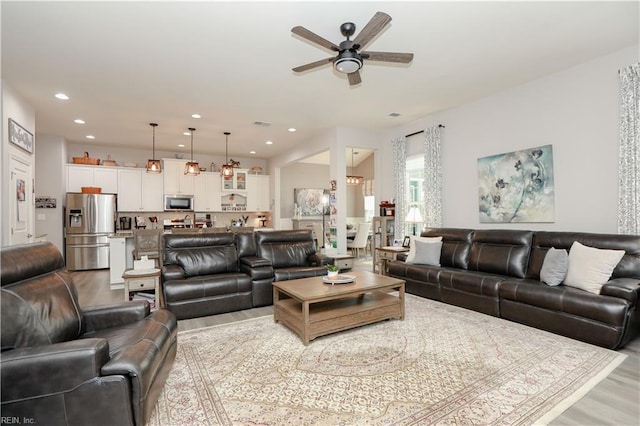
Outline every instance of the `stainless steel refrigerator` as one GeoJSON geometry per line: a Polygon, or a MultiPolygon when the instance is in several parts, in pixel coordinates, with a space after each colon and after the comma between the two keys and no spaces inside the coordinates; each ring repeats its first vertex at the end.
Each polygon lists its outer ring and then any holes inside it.
{"type": "Polygon", "coordinates": [[[65,213],[65,241],[66,265],[68,270],[84,270],[109,268],[109,236],[115,232],[116,210],[116,194],[97,194],[67,193],[65,213]]]}

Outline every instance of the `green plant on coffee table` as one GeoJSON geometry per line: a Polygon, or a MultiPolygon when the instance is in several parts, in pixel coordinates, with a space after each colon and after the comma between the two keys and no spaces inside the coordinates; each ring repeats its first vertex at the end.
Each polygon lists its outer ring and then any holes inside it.
{"type": "Polygon", "coordinates": [[[331,264],[327,264],[326,267],[329,272],[338,272],[339,270],[339,266],[337,265],[331,264]]]}

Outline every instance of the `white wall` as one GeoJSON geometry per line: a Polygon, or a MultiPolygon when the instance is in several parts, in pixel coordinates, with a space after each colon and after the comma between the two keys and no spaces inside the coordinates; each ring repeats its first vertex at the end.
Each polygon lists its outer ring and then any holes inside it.
{"type": "MultiPolygon", "coordinates": [[[[442,135],[444,226],[478,228],[532,229],[617,233],[619,109],[619,92],[618,69],[639,61],[637,45],[472,103],[418,120],[385,133],[388,140],[439,124],[445,125],[442,135]],[[551,223],[479,224],[477,162],[478,158],[547,144],[553,145],[555,183],[555,221],[551,223]]],[[[393,180],[391,168],[392,162],[388,159],[388,167],[383,175],[376,174],[376,180],[393,180]]],[[[411,138],[411,143],[422,143],[422,138],[411,138]]],[[[412,146],[408,150],[414,153],[416,148],[412,146]]]]}
{"type": "MultiPolygon", "coordinates": [[[[33,154],[29,154],[15,147],[9,143],[7,124],[10,117],[28,131],[35,135],[35,112],[31,106],[18,95],[6,81],[0,80],[1,87],[2,99],[1,105],[2,111],[2,121],[0,128],[2,135],[2,141],[1,145],[2,155],[1,176],[2,188],[0,192],[0,215],[1,219],[0,234],[0,238],[3,246],[10,244],[11,227],[9,209],[10,204],[8,198],[12,193],[15,197],[15,189],[11,190],[10,185],[12,181],[10,174],[9,161],[12,152],[25,161],[31,162],[33,167],[35,162],[34,158],[38,149],[37,136],[34,141],[33,154]]],[[[34,231],[33,223],[29,224],[31,235],[34,231]]],[[[33,211],[33,205],[29,208],[33,211]]]]}
{"type": "Polygon", "coordinates": [[[64,253],[63,224],[63,215],[66,191],[65,184],[66,167],[65,166],[67,153],[65,140],[61,137],[41,134],[37,134],[38,152],[36,157],[35,190],[36,197],[45,196],[56,198],[56,208],[36,209],[35,227],[37,236],[46,234],[45,239],[55,244],[60,251],[64,253]]]}

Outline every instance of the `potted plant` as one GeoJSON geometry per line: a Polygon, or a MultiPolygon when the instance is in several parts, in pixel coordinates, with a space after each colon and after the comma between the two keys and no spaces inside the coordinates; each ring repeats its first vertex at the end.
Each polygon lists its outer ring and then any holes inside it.
{"type": "Polygon", "coordinates": [[[328,272],[328,276],[330,279],[334,279],[338,276],[339,272],[339,267],[336,265],[331,264],[327,264],[326,267],[328,272]]]}

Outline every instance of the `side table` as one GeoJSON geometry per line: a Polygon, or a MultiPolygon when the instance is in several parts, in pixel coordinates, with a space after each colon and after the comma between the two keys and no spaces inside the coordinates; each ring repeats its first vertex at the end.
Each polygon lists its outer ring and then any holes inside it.
{"type": "Polygon", "coordinates": [[[334,264],[338,266],[340,269],[340,271],[349,270],[353,269],[354,258],[353,256],[346,254],[344,255],[338,255],[330,256],[335,259],[334,260],[334,264]]]}
{"type": "Polygon", "coordinates": [[[382,275],[388,275],[388,261],[395,260],[398,253],[408,252],[409,248],[404,247],[385,246],[375,248],[377,256],[376,262],[373,265],[373,272],[376,273],[376,272],[382,275]]]}
{"type": "Polygon", "coordinates": [[[130,301],[130,292],[136,292],[144,290],[154,290],[155,294],[155,306],[159,308],[165,307],[160,286],[160,269],[156,268],[140,270],[130,269],[125,270],[122,276],[124,280],[124,297],[125,301],[130,301]]]}

